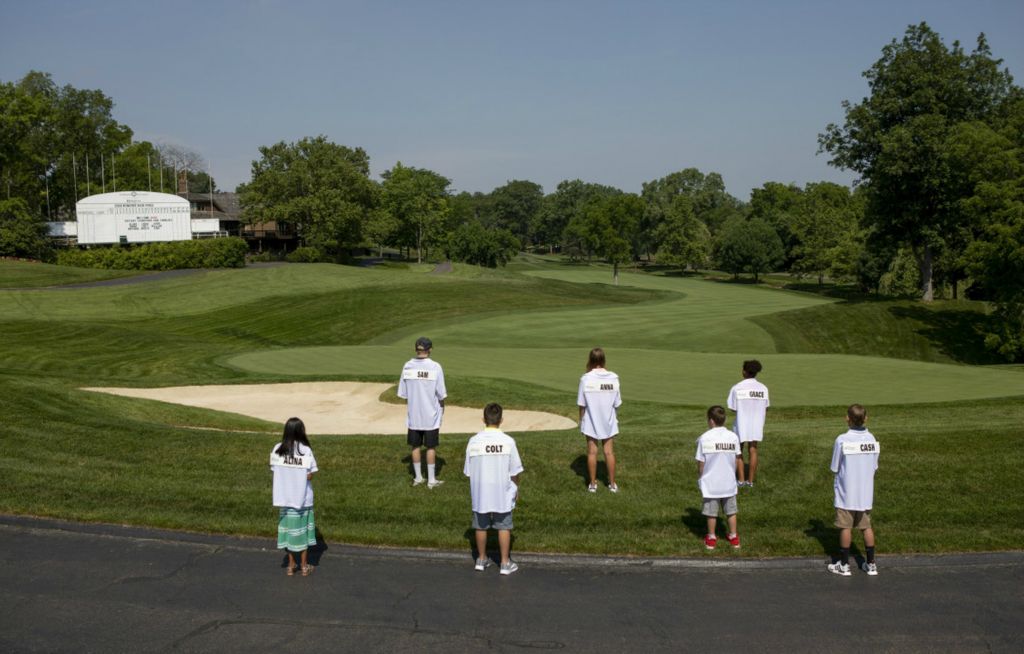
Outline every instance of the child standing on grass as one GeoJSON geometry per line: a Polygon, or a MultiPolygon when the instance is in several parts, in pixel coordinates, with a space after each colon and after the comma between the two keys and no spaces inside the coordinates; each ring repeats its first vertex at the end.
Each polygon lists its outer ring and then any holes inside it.
{"type": "Polygon", "coordinates": [[[698,438],[696,456],[700,487],[703,499],[702,513],[707,517],[707,534],[703,543],[708,550],[714,550],[717,543],[716,526],[719,510],[727,516],[728,540],[732,548],[737,549],[741,546],[737,530],[737,497],[738,486],[735,473],[740,450],[740,442],[735,433],[725,427],[726,410],[718,404],[707,409],[708,430],[698,438]]]}
{"type": "Polygon", "coordinates": [[[286,422],[281,443],[274,447],[270,455],[270,467],[273,474],[273,505],[279,508],[278,537],[278,549],[287,550],[288,556],[287,575],[294,575],[296,568],[295,553],[301,552],[301,574],[306,577],[313,572],[313,566],[308,564],[308,548],[316,544],[313,502],[312,476],[318,469],[303,423],[299,418],[293,417],[286,422]]]}
{"type": "Polygon", "coordinates": [[[840,560],[828,565],[828,570],[837,575],[850,576],[849,555],[853,528],[862,530],[865,546],[865,560],[861,567],[870,577],[878,574],[875,559],[875,539],[870,517],[873,501],[873,488],[874,474],[877,469],[880,447],[874,436],[866,428],[866,410],[862,405],[852,404],[847,411],[848,431],[836,438],[830,468],[834,474],[834,504],[836,511],[835,526],[840,529],[840,560]]]}
{"type": "Polygon", "coordinates": [[[510,559],[512,514],[518,494],[519,478],[523,468],[514,439],[500,430],[502,419],[502,406],[493,402],[484,408],[483,417],[485,429],[471,438],[467,445],[464,469],[464,474],[470,478],[471,500],[477,552],[475,570],[483,572],[491,563],[486,551],[488,529],[497,529],[500,553],[500,575],[509,575],[518,570],[518,565],[510,559]]]}
{"type": "Polygon", "coordinates": [[[621,405],[619,378],[615,373],[605,369],[606,361],[605,354],[602,348],[594,347],[588,355],[587,371],[580,379],[578,390],[578,403],[580,428],[587,441],[588,492],[597,493],[597,459],[599,441],[603,450],[608,473],[608,490],[613,493],[617,493],[619,489],[616,483],[616,460],[614,452],[614,438],[618,433],[617,410],[621,405]]]}
{"type": "Polygon", "coordinates": [[[727,407],[736,412],[733,431],[738,435],[742,446],[746,444],[749,458],[749,478],[747,477],[742,456],[738,457],[736,471],[739,481],[739,486],[753,488],[758,464],[758,445],[762,440],[767,408],[769,407],[769,396],[767,387],[755,378],[762,369],[762,364],[756,360],[743,361],[742,372],[743,380],[732,387],[727,398],[727,407]]]}

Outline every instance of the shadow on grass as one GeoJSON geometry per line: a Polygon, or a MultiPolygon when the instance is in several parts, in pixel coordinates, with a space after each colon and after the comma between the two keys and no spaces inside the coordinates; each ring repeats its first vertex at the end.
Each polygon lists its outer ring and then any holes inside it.
{"type": "MultiPolygon", "coordinates": [[[[829,557],[830,562],[836,562],[838,558],[839,539],[837,528],[826,525],[822,520],[812,519],[804,533],[808,537],[818,540],[823,554],[829,557]]],[[[851,564],[858,568],[866,560],[863,554],[859,549],[855,542],[852,542],[850,550],[851,564]]]]}
{"type": "Polygon", "coordinates": [[[700,509],[690,507],[686,509],[686,513],[681,516],[681,521],[690,531],[693,535],[702,540],[707,531],[707,517],[702,514],[700,509]]]}
{"type": "MultiPolygon", "coordinates": [[[[400,460],[405,465],[407,473],[411,480],[415,478],[411,454],[408,454],[400,460]]],[[[436,456],[435,476],[439,478],[442,471],[446,465],[446,459],[440,456],[436,456]]],[[[421,454],[421,460],[420,464],[423,477],[427,479],[426,466],[426,458],[425,454],[421,454]]]]}
{"type": "MultiPolygon", "coordinates": [[[[589,474],[587,468],[587,459],[586,455],[581,455],[572,461],[569,467],[580,479],[584,487],[589,486],[589,474]]],[[[606,487],[609,482],[607,467],[605,461],[599,459],[597,463],[597,480],[604,483],[606,487]]]]}
{"type": "MultiPolygon", "coordinates": [[[[500,551],[496,529],[488,530],[486,549],[486,556],[496,565],[501,564],[500,551]]],[[[482,556],[477,550],[475,536],[476,530],[471,527],[464,532],[464,537],[467,542],[474,561],[482,556]]],[[[514,552],[516,540],[514,529],[511,534],[511,541],[510,550],[514,552]]]]}
{"type": "Polygon", "coordinates": [[[994,330],[993,318],[977,311],[967,310],[943,309],[936,310],[920,306],[892,306],[888,310],[895,318],[915,321],[921,325],[916,331],[931,342],[941,353],[960,363],[979,365],[1003,363],[1000,358],[985,348],[983,335],[986,330],[994,330]]]}

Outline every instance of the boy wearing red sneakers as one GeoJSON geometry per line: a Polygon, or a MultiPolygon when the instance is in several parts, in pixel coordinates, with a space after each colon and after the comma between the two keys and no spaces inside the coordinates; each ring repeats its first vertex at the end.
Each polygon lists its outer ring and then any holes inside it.
{"type": "Polygon", "coordinates": [[[704,542],[708,550],[715,549],[717,542],[716,527],[719,511],[725,512],[727,520],[729,544],[736,550],[741,546],[737,530],[737,498],[738,486],[736,476],[737,460],[741,453],[739,437],[724,426],[726,419],[726,411],[722,406],[716,405],[708,408],[707,415],[709,429],[697,439],[696,459],[698,463],[699,484],[703,499],[702,512],[707,518],[708,532],[704,542]]]}

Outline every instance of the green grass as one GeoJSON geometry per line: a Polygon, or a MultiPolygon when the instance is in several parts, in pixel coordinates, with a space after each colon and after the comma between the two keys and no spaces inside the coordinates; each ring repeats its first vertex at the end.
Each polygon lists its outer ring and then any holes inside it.
{"type": "MultiPolygon", "coordinates": [[[[834,548],[829,463],[832,439],[843,429],[843,405],[855,400],[869,403],[869,424],[884,445],[874,511],[881,552],[935,552],[1018,548],[1024,531],[1024,406],[1021,368],[955,365],[940,356],[945,336],[928,330],[960,305],[917,312],[918,305],[874,303],[875,314],[811,295],[662,275],[623,274],[623,287],[612,288],[609,269],[533,258],[516,262],[517,273],[458,267],[453,275],[427,276],[428,266],[381,270],[309,265],[211,272],[146,284],[65,292],[0,291],[0,412],[0,512],[272,537],[275,522],[265,461],[281,427],[243,416],[80,391],[81,386],[139,386],[317,379],[393,380],[410,351],[411,335],[430,334],[446,371],[452,404],[481,407],[487,401],[575,416],[575,388],[588,347],[598,343],[608,347],[611,368],[622,374],[625,396],[618,445],[620,495],[584,493],[582,440],[575,430],[516,434],[526,467],[514,547],[521,551],[704,556],[693,452],[707,403],[722,402],[745,354],[760,356],[773,396],[757,489],[739,497],[743,551],[712,556],[819,555],[834,548]],[[873,357],[847,356],[872,337],[879,321],[893,321],[907,332],[887,331],[873,357]],[[840,330],[851,325],[862,334],[848,346],[840,330]],[[838,312],[821,324],[803,314],[838,312]],[[920,338],[931,344],[923,349],[906,345],[920,338]]],[[[469,488],[461,472],[466,435],[444,434],[439,452],[445,486],[432,492],[410,487],[404,436],[317,436],[313,442],[322,471],[315,483],[319,526],[329,543],[341,542],[468,549],[469,488]]]]}
{"type": "Polygon", "coordinates": [[[39,288],[91,282],[137,275],[138,271],[108,270],[77,268],[33,262],[10,260],[0,260],[0,289],[39,288]]]}

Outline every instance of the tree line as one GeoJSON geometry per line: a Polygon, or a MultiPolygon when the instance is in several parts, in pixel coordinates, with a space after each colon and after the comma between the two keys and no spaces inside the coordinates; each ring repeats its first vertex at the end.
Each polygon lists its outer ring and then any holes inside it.
{"type": "MultiPolygon", "coordinates": [[[[656,264],[685,271],[714,267],[735,275],[785,272],[825,282],[854,283],[866,291],[916,295],[927,302],[940,295],[955,298],[965,289],[971,297],[991,301],[1000,325],[986,336],[988,345],[1008,358],[1024,358],[1024,93],[992,53],[983,34],[969,53],[956,41],[950,47],[924,22],[884,47],[880,58],[865,72],[870,94],[858,102],[843,101],[844,122],[827,125],[819,137],[819,152],[830,156],[830,164],[859,175],[853,188],[824,181],[804,186],[767,181],[744,202],[727,193],[721,174],[688,168],[645,182],[639,194],[577,179],[564,180],[548,193],[536,182],[515,179],[486,193],[455,192],[444,174],[397,163],[374,181],[367,152],[317,136],[261,147],[249,181],[238,187],[244,217],[250,221],[275,220],[295,226],[308,260],[339,260],[355,247],[398,248],[417,260],[441,257],[487,266],[501,266],[521,250],[559,253],[571,259],[608,261],[617,280],[620,266],[656,264]]],[[[107,152],[122,188],[152,186],[154,145],[131,142],[131,130],[111,118],[112,102],[100,92],[57,87],[48,75],[33,72],[17,83],[0,84],[0,178],[8,198],[0,206],[0,255],[19,251],[41,217],[67,214],[84,187],[96,187],[97,161],[103,177],[107,166],[96,153],[107,152]],[[93,153],[88,173],[74,156],[93,153]]],[[[171,164],[191,171],[200,167],[177,160],[171,164]]]]}

